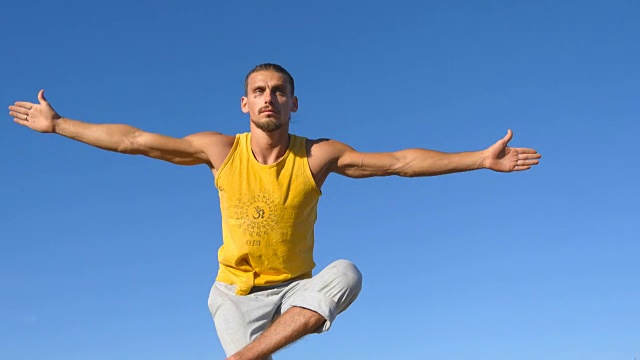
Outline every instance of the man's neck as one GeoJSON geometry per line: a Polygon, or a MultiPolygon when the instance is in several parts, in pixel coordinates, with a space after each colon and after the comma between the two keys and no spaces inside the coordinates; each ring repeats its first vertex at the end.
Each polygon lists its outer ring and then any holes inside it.
{"type": "Polygon", "coordinates": [[[285,155],[289,145],[289,138],[288,127],[284,126],[276,131],[269,133],[263,131],[252,126],[251,129],[251,148],[255,158],[260,163],[264,165],[274,164],[285,155]]]}

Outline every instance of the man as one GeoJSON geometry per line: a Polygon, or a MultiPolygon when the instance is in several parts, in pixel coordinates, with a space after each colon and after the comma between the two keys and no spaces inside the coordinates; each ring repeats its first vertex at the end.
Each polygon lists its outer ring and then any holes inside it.
{"type": "Polygon", "coordinates": [[[385,153],[361,153],[338,141],[325,139],[311,140],[288,133],[291,115],[298,110],[298,100],[294,93],[294,79],[284,68],[275,64],[263,64],[255,67],[245,78],[245,94],[241,99],[241,110],[250,117],[250,132],[233,136],[212,132],[196,133],[180,139],[146,132],[127,125],[109,124],[92,124],[61,117],[46,100],[42,89],[38,95],[39,103],[17,102],[8,110],[16,123],[40,132],[56,133],[103,149],[128,154],[139,154],[181,165],[205,164],[212,170],[220,196],[223,234],[223,244],[219,251],[219,272],[209,298],[209,305],[221,343],[229,359],[269,359],[272,353],[310,333],[327,331],[337,314],[345,310],[357,297],[361,286],[361,274],[353,264],[345,260],[336,261],[313,277],[313,232],[320,189],[330,172],[354,178],[394,175],[410,177],[439,175],[485,168],[500,172],[523,171],[538,163],[540,155],[533,149],[507,147],[513,133],[509,130],[504,138],[481,152],[445,153],[422,149],[411,149],[385,153]]]}

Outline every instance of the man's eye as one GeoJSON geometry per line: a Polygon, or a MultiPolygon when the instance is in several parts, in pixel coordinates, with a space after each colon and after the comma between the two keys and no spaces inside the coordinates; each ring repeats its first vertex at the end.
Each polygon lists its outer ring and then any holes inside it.
{"type": "Polygon", "coordinates": [[[260,94],[264,92],[264,90],[262,89],[255,89],[254,92],[256,94],[260,94]]]}

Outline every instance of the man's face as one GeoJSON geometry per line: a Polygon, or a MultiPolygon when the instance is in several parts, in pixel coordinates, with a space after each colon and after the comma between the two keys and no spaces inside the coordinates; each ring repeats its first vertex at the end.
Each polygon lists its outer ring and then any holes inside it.
{"type": "Polygon", "coordinates": [[[291,91],[287,76],[273,71],[259,71],[250,75],[247,86],[247,95],[241,98],[241,107],[243,112],[249,114],[251,123],[261,130],[269,133],[278,130],[284,125],[288,125],[292,112],[296,112],[298,107],[298,102],[296,97],[291,95],[291,91]]]}

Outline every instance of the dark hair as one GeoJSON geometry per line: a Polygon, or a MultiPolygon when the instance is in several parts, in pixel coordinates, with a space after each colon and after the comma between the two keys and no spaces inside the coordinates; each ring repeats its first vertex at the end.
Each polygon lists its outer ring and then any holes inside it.
{"type": "Polygon", "coordinates": [[[279,73],[288,77],[292,97],[294,94],[294,80],[290,73],[280,65],[271,63],[264,63],[256,66],[246,75],[244,84],[245,86],[245,96],[249,95],[248,94],[248,82],[249,78],[253,73],[261,71],[273,71],[279,73]]]}

